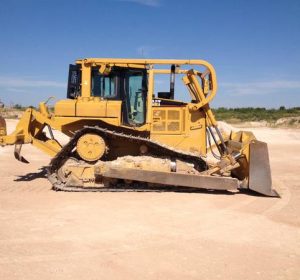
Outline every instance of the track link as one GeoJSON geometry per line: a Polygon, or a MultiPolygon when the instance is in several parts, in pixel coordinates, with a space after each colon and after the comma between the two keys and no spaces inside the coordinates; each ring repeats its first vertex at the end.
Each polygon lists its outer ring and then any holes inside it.
{"type": "Polygon", "coordinates": [[[54,190],[69,191],[73,192],[84,191],[89,192],[122,191],[145,191],[150,190],[145,188],[135,188],[134,185],[129,187],[117,185],[109,188],[102,186],[97,188],[77,187],[67,186],[57,175],[58,170],[67,160],[73,156],[77,141],[83,135],[87,133],[94,133],[99,135],[109,142],[112,139],[122,139],[124,142],[129,141],[137,145],[146,145],[150,150],[151,155],[162,158],[170,158],[174,160],[179,160],[194,164],[195,168],[199,171],[203,171],[207,169],[207,163],[200,157],[188,152],[175,150],[170,147],[166,146],[147,138],[125,134],[96,126],[94,127],[86,126],[75,133],[71,139],[51,161],[48,167],[48,178],[51,183],[54,190]]]}

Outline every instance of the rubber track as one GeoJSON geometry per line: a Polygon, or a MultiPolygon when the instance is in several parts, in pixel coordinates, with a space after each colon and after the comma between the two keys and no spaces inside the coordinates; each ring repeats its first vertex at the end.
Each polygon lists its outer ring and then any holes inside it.
{"type": "Polygon", "coordinates": [[[65,186],[65,184],[61,181],[59,179],[56,174],[58,170],[64,163],[68,158],[72,157],[72,153],[74,149],[79,138],[83,135],[87,133],[94,133],[99,135],[109,142],[110,139],[114,139],[119,138],[126,142],[127,141],[133,142],[138,145],[145,145],[149,147],[152,155],[159,156],[164,155],[164,157],[168,157],[174,160],[179,160],[187,162],[192,163],[198,171],[202,171],[207,169],[207,165],[205,161],[200,157],[188,152],[175,150],[167,146],[143,137],[130,135],[113,131],[103,128],[97,126],[93,127],[89,126],[85,126],[84,128],[76,132],[69,142],[63,147],[51,161],[47,169],[49,182],[51,182],[54,190],[71,191],[86,191],[90,192],[109,191],[146,191],[149,189],[123,188],[125,187],[117,188],[85,188],[65,186]]]}

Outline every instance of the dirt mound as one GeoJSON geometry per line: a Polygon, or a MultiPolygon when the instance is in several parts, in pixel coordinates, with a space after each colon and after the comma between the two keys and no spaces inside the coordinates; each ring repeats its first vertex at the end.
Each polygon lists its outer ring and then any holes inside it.
{"type": "Polygon", "coordinates": [[[281,118],[276,121],[275,124],[276,127],[287,127],[300,128],[300,117],[288,117],[284,118],[281,118]]]}
{"type": "Polygon", "coordinates": [[[238,130],[229,124],[223,121],[218,121],[218,127],[221,133],[224,134],[230,134],[231,131],[236,131],[238,130]]]}
{"type": "Polygon", "coordinates": [[[24,112],[25,111],[11,109],[3,108],[0,107],[0,115],[6,119],[20,119],[24,112]]]}

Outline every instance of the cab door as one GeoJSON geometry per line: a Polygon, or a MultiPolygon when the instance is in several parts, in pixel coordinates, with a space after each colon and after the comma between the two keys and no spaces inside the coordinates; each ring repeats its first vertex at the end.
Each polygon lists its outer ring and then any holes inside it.
{"type": "Polygon", "coordinates": [[[146,112],[147,90],[147,72],[143,69],[130,69],[126,71],[124,77],[124,82],[123,103],[122,107],[123,111],[123,118],[122,120],[124,125],[131,126],[142,126],[146,121],[146,112]]]}

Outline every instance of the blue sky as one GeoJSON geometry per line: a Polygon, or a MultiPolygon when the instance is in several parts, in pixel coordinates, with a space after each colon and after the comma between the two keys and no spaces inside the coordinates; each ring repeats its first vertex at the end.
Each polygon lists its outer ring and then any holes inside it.
{"type": "Polygon", "coordinates": [[[64,0],[14,0],[6,1],[0,0],[0,99],[6,103],[20,103],[24,105],[34,105],[50,96],[55,96],[60,99],[65,97],[68,65],[76,59],[85,57],[182,58],[206,59],[216,67],[219,85],[219,90],[213,105],[229,107],[255,106],[259,107],[300,106],[300,0],[294,0],[225,0],[206,1],[198,0],[181,1],[161,0],[64,0]]]}

